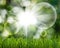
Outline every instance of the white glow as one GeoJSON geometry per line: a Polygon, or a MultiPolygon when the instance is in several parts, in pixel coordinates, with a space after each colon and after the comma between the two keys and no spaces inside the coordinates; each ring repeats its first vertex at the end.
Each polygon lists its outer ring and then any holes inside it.
{"type": "Polygon", "coordinates": [[[36,25],[37,23],[37,19],[35,15],[34,16],[33,11],[31,12],[30,10],[26,10],[26,11],[19,12],[17,15],[17,20],[16,24],[15,24],[17,28],[16,33],[19,31],[20,27],[24,27],[25,32],[24,35],[27,36],[28,31],[28,27],[31,25],[36,25]]]}
{"type": "Polygon", "coordinates": [[[29,9],[28,7],[28,10],[26,6],[26,10],[22,10],[21,8],[18,8],[20,7],[14,8],[13,12],[14,10],[14,13],[16,13],[16,19],[17,19],[15,24],[17,29],[16,32],[18,32],[19,31],[21,27],[23,27],[25,32],[24,31],[24,35],[28,36],[27,35],[29,31],[28,32],[28,28],[30,25],[37,26],[38,29],[37,30],[34,36],[32,37],[35,38],[40,38],[41,33],[46,29],[47,29],[54,25],[54,24],[56,20],[56,11],[54,7],[48,3],[42,2],[43,3],[38,3],[38,4],[32,7],[32,9],[29,9]],[[49,13],[49,12],[48,13],[44,12],[40,12],[44,10],[40,10],[43,9],[44,9],[44,7],[47,7],[45,8],[49,10],[46,10],[47,11],[51,11],[48,9],[51,9],[52,12],[49,13]],[[15,12],[16,9],[18,11],[15,12]]]}
{"type": "Polygon", "coordinates": [[[36,18],[32,12],[27,10],[28,11],[22,12],[20,15],[20,13],[16,16],[18,16],[18,21],[21,26],[28,27],[30,25],[35,25],[37,23],[37,19],[36,18]]]}

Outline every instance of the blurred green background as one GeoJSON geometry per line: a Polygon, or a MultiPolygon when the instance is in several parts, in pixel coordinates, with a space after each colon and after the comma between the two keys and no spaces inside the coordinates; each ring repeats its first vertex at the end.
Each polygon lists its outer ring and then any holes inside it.
{"type": "MultiPolygon", "coordinates": [[[[13,32],[11,36],[10,34],[10,36],[6,38],[0,37],[0,44],[0,48],[60,48],[60,0],[31,0],[34,2],[38,2],[36,3],[43,2],[47,2],[54,6],[57,12],[57,19],[55,24],[53,25],[55,26],[53,26],[42,33],[41,38],[39,39],[28,38],[22,37],[24,38],[20,37],[19,37],[19,33],[18,36],[17,38],[16,36],[18,35],[13,35],[15,34],[13,32]]],[[[12,0],[0,0],[0,9],[6,9],[7,11],[11,10],[11,4],[10,6],[11,1],[14,1],[12,0]]],[[[1,37],[1,31],[2,33],[1,29],[2,31],[6,25],[10,26],[8,25],[10,24],[6,23],[6,19],[5,20],[5,22],[0,24],[0,35],[1,37]]],[[[20,0],[15,0],[15,2],[19,3],[20,0]]],[[[6,15],[6,17],[7,19],[7,16],[10,14],[6,15]]],[[[23,6],[23,8],[24,8],[24,7],[23,6]]],[[[13,31],[13,30],[12,29],[12,31],[13,31]]]]}

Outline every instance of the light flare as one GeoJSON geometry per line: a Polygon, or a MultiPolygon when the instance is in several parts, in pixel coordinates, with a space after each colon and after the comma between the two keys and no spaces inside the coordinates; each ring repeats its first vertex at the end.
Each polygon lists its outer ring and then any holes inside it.
{"type": "Polygon", "coordinates": [[[28,26],[32,25],[36,25],[37,23],[37,19],[35,15],[34,16],[33,11],[27,10],[25,11],[23,11],[17,14],[17,22],[16,23],[18,30],[17,28],[17,33],[19,29],[18,27],[21,26],[19,27],[24,27],[25,31],[25,35],[27,36],[28,28],[28,26]]]}

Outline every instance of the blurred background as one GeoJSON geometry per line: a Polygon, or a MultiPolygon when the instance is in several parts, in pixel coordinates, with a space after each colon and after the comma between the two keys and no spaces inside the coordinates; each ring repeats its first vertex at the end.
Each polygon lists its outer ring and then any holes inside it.
{"type": "MultiPolygon", "coordinates": [[[[57,19],[54,25],[46,30],[42,32],[41,36],[40,36],[41,38],[40,39],[31,39],[31,38],[34,38],[32,37],[35,31],[36,32],[36,28],[34,26],[30,27],[30,29],[31,31],[30,32],[31,32],[31,35],[29,37],[25,38],[25,37],[22,32],[24,32],[24,29],[22,27],[21,30],[19,31],[19,33],[16,34],[14,33],[16,29],[15,26],[13,25],[15,23],[11,24],[7,22],[8,17],[12,16],[13,18],[16,18],[14,17],[15,15],[10,11],[13,8],[13,6],[20,6],[22,9],[25,10],[25,5],[22,3],[22,1],[25,1],[25,0],[0,0],[0,48],[60,48],[60,0],[28,0],[31,1],[33,3],[47,2],[50,3],[52,6],[54,6],[55,9],[56,9],[56,12],[57,12],[57,19]],[[20,4],[21,2],[22,4],[20,4]],[[29,39],[26,39],[29,38],[29,39]],[[33,30],[35,30],[33,31],[33,30]]],[[[9,21],[13,19],[10,19],[9,21]]],[[[30,33],[28,34],[29,35],[30,33]]],[[[27,1],[27,0],[26,0],[27,1]]]]}

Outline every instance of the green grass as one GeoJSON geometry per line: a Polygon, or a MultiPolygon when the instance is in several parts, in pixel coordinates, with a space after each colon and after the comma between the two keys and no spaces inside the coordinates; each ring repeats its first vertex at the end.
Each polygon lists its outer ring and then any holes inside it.
{"type": "Polygon", "coordinates": [[[20,38],[16,38],[10,37],[12,38],[8,38],[3,40],[0,38],[0,48],[60,48],[60,38],[54,39],[45,39],[47,38],[43,39],[30,39],[20,38]]]}

